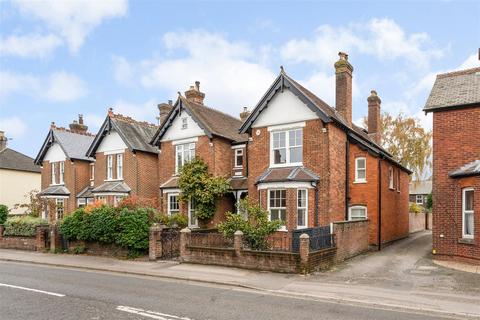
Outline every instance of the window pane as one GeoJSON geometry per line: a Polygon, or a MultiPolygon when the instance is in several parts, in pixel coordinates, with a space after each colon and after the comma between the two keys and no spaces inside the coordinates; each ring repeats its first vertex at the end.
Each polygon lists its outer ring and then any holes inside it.
{"type": "Polygon", "coordinates": [[[302,144],[302,135],[303,137],[302,129],[296,129],[298,130],[293,130],[289,132],[289,145],[292,146],[301,146],[302,144]]]}
{"type": "Polygon", "coordinates": [[[302,147],[292,147],[294,148],[290,148],[290,163],[295,163],[302,162],[302,147]]]}
{"type": "Polygon", "coordinates": [[[475,210],[473,209],[474,197],[474,192],[473,190],[469,190],[464,192],[465,198],[465,210],[471,211],[475,210]]]}
{"type": "Polygon", "coordinates": [[[286,132],[274,132],[273,135],[273,147],[276,148],[284,148],[286,145],[286,132]]]}
{"type": "Polygon", "coordinates": [[[280,209],[279,212],[279,216],[280,214],[279,221],[280,219],[283,223],[283,225],[286,219],[286,210],[284,209],[280,209]]]}
{"type": "Polygon", "coordinates": [[[366,174],[365,170],[357,170],[357,178],[360,180],[365,180],[366,178],[366,174]]]}
{"type": "Polygon", "coordinates": [[[297,206],[300,207],[306,207],[306,190],[298,190],[298,201],[297,206]]]}
{"type": "Polygon", "coordinates": [[[465,235],[471,235],[473,236],[474,218],[472,213],[465,213],[464,218],[464,231],[465,235]]]}
{"type": "Polygon", "coordinates": [[[305,214],[306,210],[304,209],[298,209],[298,213],[297,224],[299,226],[305,226],[305,214]]]}
{"type": "Polygon", "coordinates": [[[364,169],[365,167],[365,159],[363,158],[358,158],[357,161],[357,168],[360,169],[364,169]]]}
{"type": "Polygon", "coordinates": [[[286,149],[284,148],[282,149],[280,149],[274,150],[274,163],[277,164],[286,163],[286,149]]]}

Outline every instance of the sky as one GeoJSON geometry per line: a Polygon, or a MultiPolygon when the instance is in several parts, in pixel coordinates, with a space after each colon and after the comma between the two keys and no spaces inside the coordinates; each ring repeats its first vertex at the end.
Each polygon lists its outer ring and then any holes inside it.
{"type": "Polygon", "coordinates": [[[334,64],[340,51],[347,52],[353,68],[353,120],[358,124],[367,112],[367,97],[374,88],[382,100],[382,110],[394,114],[401,112],[416,117],[426,129],[431,129],[431,115],[425,116],[422,109],[438,73],[480,66],[478,55],[480,35],[480,1],[377,1],[307,1],[130,1],[125,0],[11,1],[0,0],[0,129],[6,132],[9,147],[33,157],[37,154],[52,122],[65,127],[82,113],[90,131],[95,133],[103,121],[110,106],[118,113],[154,123],[158,114],[157,104],[175,99],[198,79],[207,105],[237,117],[244,106],[253,108],[278,74],[282,65],[287,73],[334,107],[334,64]]]}

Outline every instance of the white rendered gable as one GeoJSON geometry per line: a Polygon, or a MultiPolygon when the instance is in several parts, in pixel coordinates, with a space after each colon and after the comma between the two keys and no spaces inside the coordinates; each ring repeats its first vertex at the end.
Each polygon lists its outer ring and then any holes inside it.
{"type": "Polygon", "coordinates": [[[60,145],[56,142],[54,142],[48,149],[47,153],[45,154],[44,161],[55,162],[64,161],[66,160],[66,156],[63,150],[60,145]]]}
{"type": "Polygon", "coordinates": [[[269,103],[267,108],[261,112],[259,116],[252,125],[252,127],[262,127],[299,122],[307,120],[318,119],[318,115],[314,112],[295,95],[287,89],[282,92],[278,92],[269,103]]]}
{"type": "Polygon", "coordinates": [[[112,130],[104,137],[103,138],[96,152],[104,152],[109,153],[118,152],[122,152],[128,147],[120,136],[116,131],[112,130]]]}
{"type": "Polygon", "coordinates": [[[173,121],[171,126],[167,130],[163,136],[161,141],[169,141],[189,138],[201,136],[205,135],[205,132],[203,130],[193,119],[186,111],[182,111],[181,114],[177,115],[173,121]],[[186,121],[186,128],[183,128],[184,121],[186,121]]]}

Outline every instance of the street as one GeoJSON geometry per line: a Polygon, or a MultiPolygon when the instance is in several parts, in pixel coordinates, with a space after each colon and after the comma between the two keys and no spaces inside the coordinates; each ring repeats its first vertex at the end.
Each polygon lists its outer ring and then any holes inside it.
{"type": "Polygon", "coordinates": [[[251,290],[164,280],[156,278],[73,270],[61,268],[9,262],[0,262],[0,289],[1,319],[150,319],[280,319],[386,319],[451,319],[446,317],[370,307],[272,295],[251,290]]]}

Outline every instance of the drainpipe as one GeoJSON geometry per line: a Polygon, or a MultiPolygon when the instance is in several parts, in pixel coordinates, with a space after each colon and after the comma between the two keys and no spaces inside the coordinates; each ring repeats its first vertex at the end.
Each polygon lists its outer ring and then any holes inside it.
{"type": "Polygon", "coordinates": [[[345,184],[346,182],[345,191],[345,221],[348,221],[349,201],[349,158],[349,153],[350,145],[347,137],[346,145],[345,150],[346,148],[345,162],[346,160],[346,177],[345,184]]]}
{"type": "Polygon", "coordinates": [[[379,158],[378,163],[378,219],[377,217],[378,225],[378,233],[377,237],[378,247],[378,251],[381,251],[381,244],[382,238],[381,234],[382,220],[381,206],[382,202],[382,173],[381,166],[382,160],[383,159],[379,158]]]}
{"type": "Polygon", "coordinates": [[[316,182],[312,182],[312,186],[313,186],[315,190],[314,207],[314,225],[316,228],[319,224],[319,216],[318,205],[319,201],[318,196],[318,183],[316,182]]]}

